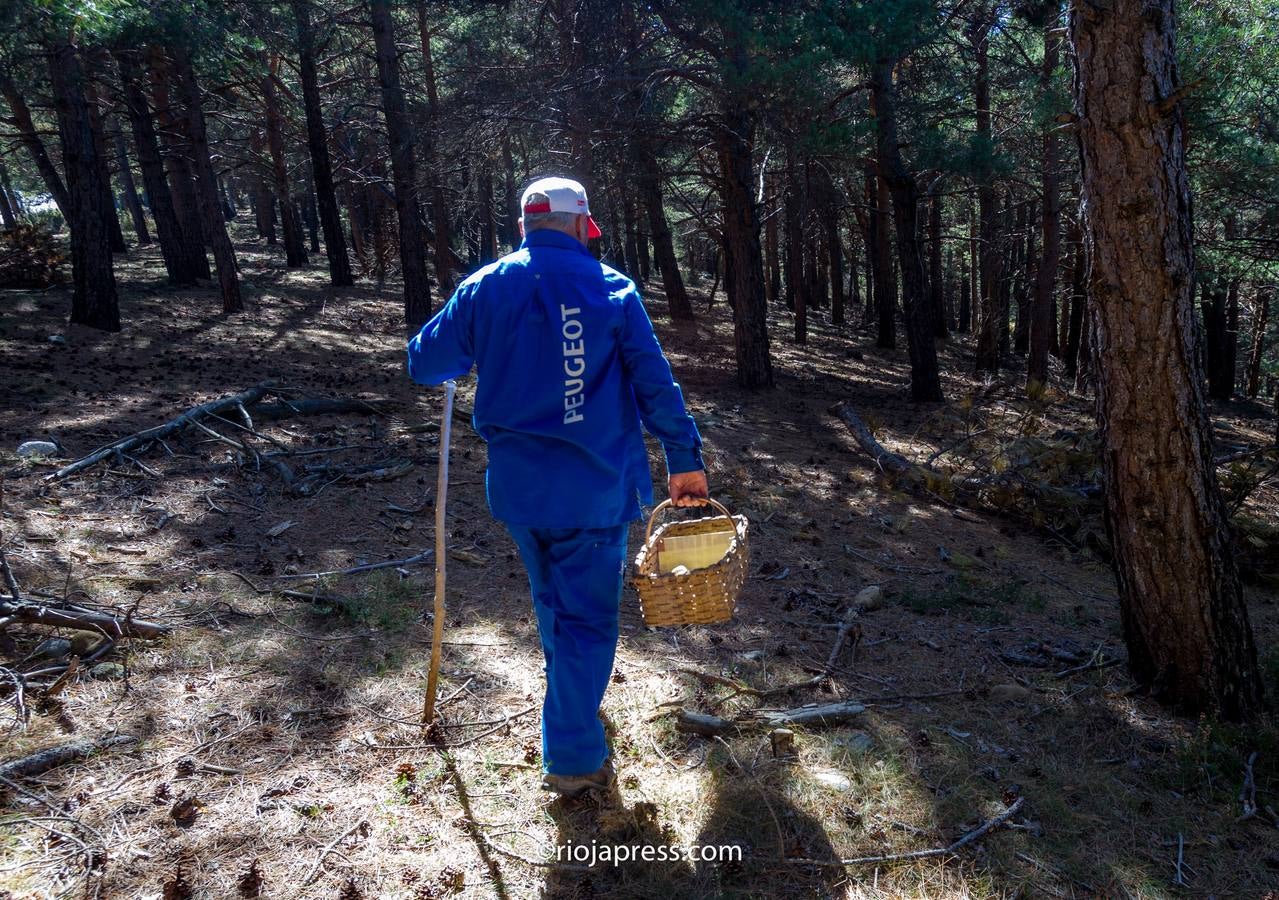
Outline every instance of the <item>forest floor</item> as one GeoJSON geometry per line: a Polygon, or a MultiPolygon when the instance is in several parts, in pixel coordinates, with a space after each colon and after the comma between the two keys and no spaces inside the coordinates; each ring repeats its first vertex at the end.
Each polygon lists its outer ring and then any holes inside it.
{"type": "MultiPolygon", "coordinates": [[[[542,661],[525,578],[512,542],[488,514],[483,494],[484,444],[460,420],[453,437],[446,640],[440,695],[447,752],[426,743],[418,725],[430,652],[431,564],[323,579],[284,577],[410,557],[431,547],[441,393],[407,381],[398,284],[331,290],[321,262],[288,272],[277,249],[239,242],[248,311],[224,317],[213,289],[170,290],[153,251],[134,252],[120,267],[124,331],[114,336],[66,326],[67,289],[0,297],[4,547],[23,590],[119,609],[175,627],[166,638],[122,641],[102,669],[77,677],[50,703],[7,690],[2,762],[71,740],[129,734],[139,740],[1,787],[0,897],[654,897],[1053,897],[1274,896],[1278,871],[1279,733],[1180,718],[1134,691],[1123,662],[1115,583],[1086,524],[1066,535],[1044,516],[1018,517],[907,492],[880,474],[829,406],[848,400],[890,450],[956,467],[986,465],[1029,435],[1073,447],[1091,431],[1090,401],[1058,392],[1026,402],[1018,379],[976,381],[964,340],[943,346],[947,406],[908,404],[906,351],[877,351],[867,333],[814,323],[807,347],[795,347],[784,315],[773,324],[778,389],[753,395],[735,387],[729,310],[700,298],[696,325],[673,326],[657,301],[649,306],[704,439],[713,494],[751,519],[751,575],[732,623],[675,630],[644,628],[633,589],[625,590],[617,668],[603,707],[620,777],[616,796],[563,802],[537,789],[542,661]],[[365,398],[387,412],[283,419],[258,426],[302,464],[414,463],[391,480],[332,479],[306,497],[202,433],[50,483],[54,462],[16,458],[19,441],[56,436],[71,457],[267,379],[311,396],[365,398]],[[773,758],[766,728],[716,740],[676,732],[674,712],[787,708],[843,698],[867,706],[852,725],[798,730],[796,758],[773,758]],[[808,679],[824,664],[854,596],[872,584],[883,590],[820,686],[767,698],[737,697],[711,674],[765,689],[808,679]],[[555,862],[555,848],[590,843],[673,847],[681,858],[578,869],[555,862]],[[1022,798],[1017,814],[955,852],[904,862],[819,864],[948,846],[1022,798]],[[1240,822],[1247,761],[1252,753],[1258,815],[1240,822]],[[740,846],[740,860],[691,860],[685,849],[740,846]],[[319,603],[277,593],[284,588],[342,599],[319,603]]],[[[1279,590],[1263,581],[1245,588],[1270,688],[1279,691],[1279,590]]],[[[1275,426],[1260,404],[1216,409],[1218,436],[1232,447],[1269,444],[1275,426]]],[[[4,665],[24,672],[49,628],[10,625],[4,665]]],[[[1279,527],[1279,488],[1256,490],[1243,511],[1259,527],[1279,527]]],[[[459,386],[459,408],[470,409],[473,378],[459,386]]]]}

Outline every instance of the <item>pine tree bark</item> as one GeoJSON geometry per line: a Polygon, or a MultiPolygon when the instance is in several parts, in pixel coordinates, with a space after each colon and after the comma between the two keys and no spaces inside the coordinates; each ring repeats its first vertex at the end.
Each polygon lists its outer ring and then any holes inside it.
{"type": "Polygon", "coordinates": [[[872,171],[870,177],[873,183],[869,192],[873,206],[871,236],[873,246],[870,254],[873,276],[874,298],[877,321],[876,346],[883,349],[896,349],[895,323],[896,317],[896,284],[892,271],[890,235],[891,197],[886,180],[872,171]]]}
{"type": "Polygon", "coordinates": [[[126,50],[115,54],[120,73],[123,95],[143,181],[169,282],[174,285],[191,285],[196,282],[197,273],[186,251],[182,229],[173,203],[153,120],[141,82],[141,73],[134,51],[126,50]]]}
{"type": "Polygon", "coordinates": [[[919,198],[915,175],[907,169],[901,155],[898,134],[896,88],[893,79],[894,60],[882,57],[872,65],[871,89],[875,97],[877,154],[881,178],[888,186],[892,198],[898,259],[901,267],[904,319],[911,370],[911,396],[915,402],[944,400],[933,338],[936,324],[928,299],[918,217],[919,198]]]}
{"type": "MultiPolygon", "coordinates": [[[[452,295],[456,282],[454,253],[452,249],[451,223],[439,167],[439,154],[437,146],[439,103],[432,48],[432,32],[429,21],[427,0],[417,0],[417,19],[423,63],[423,76],[427,90],[427,114],[425,148],[431,194],[431,207],[434,237],[434,256],[436,277],[442,297],[452,295]]],[[[504,146],[509,158],[509,138],[504,146]]],[[[513,183],[509,189],[514,192],[513,183]]],[[[512,206],[516,205],[512,197],[512,206]]]]}
{"type": "Polygon", "coordinates": [[[933,333],[935,337],[944,338],[948,335],[948,319],[945,301],[942,246],[943,197],[941,179],[936,179],[930,191],[928,199],[928,241],[929,261],[928,294],[930,311],[933,318],[933,333]]]}
{"type": "Polygon", "coordinates": [[[1255,646],[1232,552],[1230,523],[1216,481],[1207,404],[1204,398],[1192,293],[1195,270],[1191,208],[1175,47],[1173,0],[1112,0],[1107,4],[1072,4],[1069,31],[1075,57],[1074,95],[1089,265],[1106,514],[1120,594],[1121,616],[1132,675],[1163,699],[1189,713],[1214,712],[1228,719],[1246,719],[1264,707],[1255,646]]]}
{"type": "Polygon", "coordinates": [[[1245,389],[1246,396],[1251,399],[1255,399],[1259,393],[1261,368],[1269,319],[1272,291],[1269,286],[1259,289],[1254,299],[1254,328],[1246,376],[1245,389]]]}
{"type": "Polygon", "coordinates": [[[97,88],[92,75],[93,54],[89,54],[84,61],[84,91],[89,114],[89,119],[95,143],[95,151],[99,174],[99,181],[104,195],[102,207],[106,216],[105,220],[112,252],[118,254],[126,253],[128,249],[124,237],[111,179],[106,131],[101,114],[97,88]]]}
{"type": "Polygon", "coordinates": [[[13,202],[8,171],[2,159],[0,159],[0,219],[5,229],[11,229],[17,225],[18,212],[13,202]]]}
{"type": "Polygon", "coordinates": [[[775,210],[766,217],[764,240],[766,280],[766,301],[769,307],[779,303],[782,290],[782,270],[780,246],[780,228],[777,226],[781,211],[775,210]]]}
{"type": "Polygon", "coordinates": [[[9,206],[16,220],[22,220],[26,213],[20,197],[12,186],[7,168],[0,162],[0,191],[6,195],[9,206]]]}
{"type": "Polygon", "coordinates": [[[0,71],[0,91],[4,96],[10,108],[20,141],[27,150],[55,204],[65,220],[70,221],[71,201],[67,186],[63,181],[50,157],[35,127],[30,110],[16,85],[8,74],[0,71]]]}
{"type": "Polygon", "coordinates": [[[64,42],[50,46],[48,54],[50,78],[62,147],[62,156],[67,178],[68,205],[73,275],[71,322],[106,331],[119,331],[121,327],[105,205],[108,193],[103,186],[86,92],[86,81],[81,59],[75,47],[64,42]]]}
{"type": "MultiPolygon", "coordinates": [[[[752,150],[755,122],[745,98],[730,94],[726,101],[716,135],[721,167],[721,191],[723,203],[726,281],[729,296],[734,306],[734,330],[738,384],[747,389],[764,389],[774,387],[767,326],[760,228],[755,201],[752,150]]],[[[742,71],[745,66],[744,50],[734,41],[736,66],[742,71]]]]}
{"type": "Polygon", "coordinates": [[[826,244],[829,262],[831,298],[831,324],[837,326],[845,324],[845,302],[843,249],[840,233],[836,193],[828,175],[823,177],[823,198],[822,211],[825,222],[826,244]]]}
{"type": "Polygon", "coordinates": [[[688,321],[695,317],[679,270],[671,232],[665,212],[656,152],[647,134],[637,133],[632,139],[632,149],[636,172],[636,180],[641,202],[646,212],[656,264],[661,276],[671,318],[688,321]]]}
{"type": "MultiPolygon", "coordinates": [[[[1057,156],[1054,126],[1049,124],[1041,136],[1040,160],[1041,170],[1041,255],[1035,280],[1031,314],[1027,376],[1028,388],[1032,383],[1047,384],[1049,371],[1048,356],[1057,336],[1057,325],[1053,312],[1053,299],[1060,249],[1060,203],[1056,172],[1057,156]]],[[[1045,25],[1043,32],[1043,58],[1039,84],[1041,96],[1049,96],[1052,77],[1059,60],[1058,42],[1050,25],[1045,25]]]]}
{"type": "Polygon", "coordinates": [[[805,253],[803,230],[806,214],[806,198],[803,184],[800,178],[794,145],[788,145],[786,153],[786,194],[785,205],[786,223],[787,297],[788,305],[794,314],[794,338],[796,343],[803,345],[806,341],[807,310],[809,305],[810,280],[804,271],[805,253]]]}
{"type": "Polygon", "coordinates": [[[148,48],[148,63],[152,104],[160,137],[165,150],[163,160],[175,212],[181,224],[183,251],[188,266],[199,280],[212,277],[205,248],[207,243],[201,214],[186,122],[173,102],[171,86],[172,76],[171,66],[161,46],[153,45],[148,48]]]}
{"type": "Polygon", "coordinates": [[[1204,360],[1209,397],[1215,400],[1230,401],[1232,392],[1231,378],[1227,374],[1227,360],[1229,355],[1227,319],[1227,308],[1228,292],[1217,277],[1205,275],[1201,278],[1200,290],[1201,294],[1200,305],[1203,318],[1204,360]]]}
{"type": "Polygon", "coordinates": [[[389,0],[370,0],[371,24],[375,42],[377,65],[390,151],[398,224],[406,326],[410,334],[415,334],[428,319],[431,311],[431,292],[427,272],[412,142],[412,131],[406,114],[389,0]]]}
{"type": "Polygon", "coordinates": [[[1082,233],[1078,219],[1072,219],[1070,241],[1074,248],[1074,255],[1072,264],[1067,334],[1064,350],[1065,377],[1072,382],[1078,377],[1086,302],[1086,267],[1085,252],[1082,233]]]}
{"type": "Polygon", "coordinates": [[[241,312],[244,308],[241,295],[234,250],[228,235],[218,196],[217,181],[212,164],[200,90],[189,54],[185,48],[176,45],[171,49],[175,76],[185,111],[186,130],[189,142],[196,193],[205,239],[212,249],[224,313],[241,312]]]}
{"type": "MultiPolygon", "coordinates": [[[[996,232],[997,204],[991,163],[987,159],[976,176],[979,213],[979,263],[976,268],[979,294],[975,292],[973,302],[978,307],[975,367],[977,373],[994,373],[999,371],[1001,328],[1006,338],[1007,318],[999,315],[1000,258],[995,246],[996,232]]],[[[969,36],[976,62],[974,88],[976,137],[980,149],[986,153],[994,153],[991,126],[989,56],[989,39],[994,23],[994,12],[988,4],[982,3],[975,10],[969,36]]]]}
{"type": "Polygon", "coordinates": [[[351,286],[354,282],[334,187],[333,172],[322,108],[316,61],[315,36],[310,14],[310,0],[293,0],[292,5],[296,23],[300,78],[302,86],[309,152],[311,161],[315,195],[331,282],[335,286],[351,286]]]}
{"type": "Polygon", "coordinates": [[[266,65],[266,71],[260,82],[264,100],[265,126],[276,195],[280,201],[283,238],[287,267],[294,268],[305,266],[308,260],[303,229],[292,199],[293,194],[284,147],[283,124],[279,106],[276,85],[276,74],[279,64],[279,56],[273,56],[266,65]]]}
{"type": "MultiPolygon", "coordinates": [[[[497,219],[494,201],[493,180],[491,170],[486,166],[481,171],[477,186],[477,195],[479,219],[480,253],[481,266],[497,259],[497,219]]],[[[612,233],[609,238],[616,238],[616,229],[611,229],[612,233]]]]}
{"type": "Polygon", "coordinates": [[[151,242],[150,235],[142,205],[131,170],[124,136],[117,127],[113,129],[113,139],[122,190],[132,221],[136,238],[139,246],[149,246],[151,242]]]}

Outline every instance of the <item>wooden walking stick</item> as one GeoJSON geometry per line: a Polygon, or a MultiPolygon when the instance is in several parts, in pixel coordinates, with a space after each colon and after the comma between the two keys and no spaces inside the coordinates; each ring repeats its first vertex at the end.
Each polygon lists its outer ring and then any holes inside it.
{"type": "Polygon", "coordinates": [[[441,654],[445,607],[446,567],[447,554],[446,511],[450,436],[454,396],[456,385],[452,379],[445,382],[445,395],[443,417],[441,421],[437,492],[435,507],[435,586],[432,649],[422,721],[423,726],[430,727],[434,722],[437,685],[441,654]]]}

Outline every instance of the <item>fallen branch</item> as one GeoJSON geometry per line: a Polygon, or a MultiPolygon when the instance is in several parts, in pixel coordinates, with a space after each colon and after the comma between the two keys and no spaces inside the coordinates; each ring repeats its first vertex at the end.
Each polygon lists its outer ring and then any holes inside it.
{"type": "Polygon", "coordinates": [[[141,431],[100,448],[47,476],[45,480],[59,480],[89,467],[100,461],[138,448],[146,444],[166,438],[195,424],[206,415],[248,406],[258,401],[275,387],[269,382],[264,382],[237,394],[217,399],[192,408],[166,423],[141,431]]]}
{"type": "Polygon", "coordinates": [[[204,424],[203,418],[227,422],[222,413],[237,413],[246,421],[245,430],[256,435],[250,414],[261,420],[274,420],[290,416],[338,414],[364,412],[380,414],[382,410],[368,401],[344,399],[310,399],[293,401],[282,399],[268,403],[261,402],[265,396],[279,393],[280,389],[271,382],[263,382],[239,393],[219,398],[191,408],[167,422],[135,433],[106,445],[46,476],[45,481],[60,480],[109,458],[121,458],[129,452],[166,438],[190,428],[207,434],[213,439],[242,451],[247,449],[243,444],[226,437],[204,424]]]}
{"type": "Polygon", "coordinates": [[[877,864],[916,860],[951,855],[963,847],[979,840],[991,831],[1003,825],[1023,807],[1025,797],[1019,797],[1001,814],[988,820],[978,827],[967,833],[946,847],[902,853],[844,859],[829,861],[806,859],[795,859],[785,860],[789,864],[845,867],[857,865],[877,864]]]}
{"type": "Polygon", "coordinates": [[[257,403],[251,411],[255,419],[273,421],[286,417],[297,416],[364,413],[380,415],[386,414],[383,409],[371,402],[357,399],[331,399],[317,398],[293,401],[283,400],[257,403]]]}
{"type": "Polygon", "coordinates": [[[276,580],[290,580],[350,575],[389,568],[404,567],[423,563],[433,556],[433,550],[428,549],[412,557],[400,560],[395,560],[352,567],[345,569],[302,574],[275,576],[276,580]]]}
{"type": "Polygon", "coordinates": [[[113,637],[157,637],[167,634],[172,630],[171,626],[164,625],[134,618],[130,615],[122,616],[71,605],[53,606],[24,598],[16,601],[0,599],[0,617],[10,617],[19,622],[102,632],[113,637]]]}
{"type": "Polygon", "coordinates": [[[8,779],[38,775],[62,765],[82,759],[95,752],[121,745],[135,743],[139,740],[136,736],[126,735],[116,735],[96,741],[87,740],[77,741],[45,749],[2,765],[0,765],[0,777],[8,779]]]}
{"type": "Polygon", "coordinates": [[[852,700],[830,704],[805,706],[783,711],[754,712],[732,719],[727,719],[683,709],[679,710],[676,726],[677,731],[709,737],[715,737],[728,733],[735,733],[749,726],[786,727],[798,725],[813,726],[823,726],[843,723],[865,712],[865,706],[852,700]]]}
{"type": "Polygon", "coordinates": [[[831,704],[808,706],[784,711],[760,713],[756,714],[770,727],[803,725],[831,725],[840,724],[864,713],[867,707],[854,701],[845,701],[831,704]]]}
{"type": "Polygon", "coordinates": [[[676,729],[681,732],[695,734],[706,737],[717,737],[726,733],[733,733],[739,730],[739,723],[728,719],[681,709],[676,722],[676,729]]]}

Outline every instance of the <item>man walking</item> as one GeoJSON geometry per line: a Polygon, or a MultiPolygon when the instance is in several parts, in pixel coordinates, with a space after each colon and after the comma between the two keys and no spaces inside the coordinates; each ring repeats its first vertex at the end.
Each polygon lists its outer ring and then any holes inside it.
{"type": "Polygon", "coordinates": [[[680,507],[705,504],[708,490],[700,452],[701,440],[633,282],[591,256],[586,241],[600,236],[583,186],[566,178],[542,178],[522,194],[521,249],[470,275],[408,346],[408,370],[414,381],[430,386],[478,369],[473,425],[488,445],[487,495],[491,512],[509,530],[527,569],[545,663],[547,687],[542,716],[543,788],[568,796],[611,785],[615,774],[598,712],[614,663],[628,523],[641,515],[640,503],[652,503],[652,480],[640,423],[664,445],[671,500],[680,507]]]}

